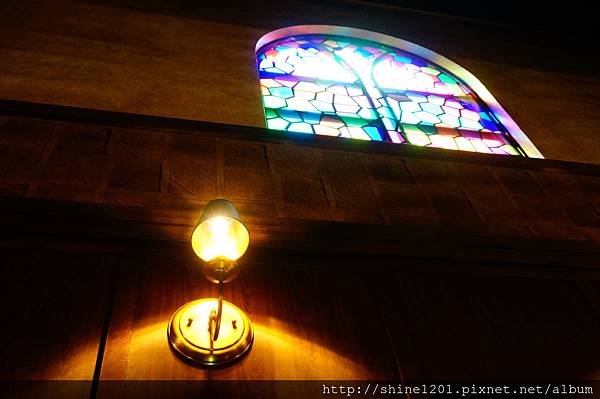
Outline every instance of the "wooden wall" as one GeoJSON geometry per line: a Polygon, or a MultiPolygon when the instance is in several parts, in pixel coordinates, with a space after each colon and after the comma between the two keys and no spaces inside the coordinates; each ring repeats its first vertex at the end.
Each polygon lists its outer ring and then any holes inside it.
{"type": "MultiPolygon", "coordinates": [[[[84,380],[88,386],[71,397],[88,397],[94,383],[99,383],[94,398],[114,397],[114,381],[233,380],[303,380],[434,381],[439,382],[541,380],[545,381],[598,380],[598,370],[598,272],[582,272],[569,267],[552,270],[521,265],[439,259],[431,261],[400,256],[378,257],[384,267],[370,264],[367,256],[361,257],[365,264],[358,265],[342,254],[326,262],[289,260],[262,248],[260,262],[254,254],[245,259],[241,278],[227,286],[226,297],[247,311],[255,329],[255,341],[250,353],[239,362],[222,369],[208,370],[191,367],[172,354],[165,337],[168,320],[178,307],[190,300],[216,294],[214,286],[204,280],[194,259],[151,256],[129,249],[127,253],[64,247],[68,239],[54,240],[54,248],[38,248],[23,240],[18,248],[2,242],[4,312],[20,330],[6,329],[2,332],[3,380],[17,379],[54,381],[84,380]]],[[[166,384],[149,397],[164,397],[166,384]]],[[[39,396],[39,384],[31,383],[28,388],[39,396]]],[[[141,385],[123,385],[119,388],[137,390],[141,385]]],[[[312,397],[318,397],[320,384],[316,383],[312,397]]],[[[125,241],[119,250],[127,250],[125,241]]]]}
{"type": "Polygon", "coordinates": [[[247,218],[277,218],[386,225],[416,231],[446,234],[449,239],[457,232],[491,237],[564,239],[571,241],[598,242],[600,238],[600,169],[594,165],[486,155],[411,146],[391,146],[387,144],[302,135],[277,135],[266,130],[178,120],[5,101],[0,103],[6,115],[0,117],[0,187],[6,195],[21,198],[37,198],[182,211],[190,218],[208,201],[216,197],[227,197],[234,201],[247,218]]]}
{"type": "MultiPolygon", "coordinates": [[[[0,340],[0,380],[45,380],[11,388],[22,396],[55,397],[57,390],[73,397],[108,398],[142,392],[144,397],[190,397],[194,385],[134,383],[138,381],[292,380],[443,381],[499,379],[600,380],[600,337],[598,166],[471,154],[315,138],[301,143],[296,137],[277,137],[262,130],[20,103],[4,102],[0,139],[2,299],[3,312],[15,327],[3,329],[0,340]],[[238,363],[216,370],[197,369],[182,362],[168,349],[165,327],[174,311],[186,301],[215,294],[215,287],[204,280],[187,240],[204,203],[219,195],[234,200],[249,226],[253,244],[243,259],[242,275],[226,287],[226,297],[247,311],[257,331],[252,351],[238,363]],[[46,384],[64,380],[80,381],[72,386],[46,384]]],[[[295,394],[250,384],[234,386],[239,397],[320,397],[320,385],[295,394]]]]}
{"type": "Polygon", "coordinates": [[[380,9],[349,2],[250,2],[243,5],[223,1],[200,8],[188,1],[25,1],[0,3],[0,277],[0,301],[6,325],[0,333],[0,397],[42,398],[179,397],[321,397],[320,385],[270,385],[260,380],[448,381],[499,380],[600,380],[600,191],[597,56],[573,57],[579,43],[565,36],[476,23],[394,9],[380,9]],[[265,130],[254,62],[254,44],[261,35],[279,27],[309,23],[327,23],[370,29],[414,41],[457,61],[480,78],[548,159],[535,160],[273,133],[265,130]],[[257,331],[253,350],[238,363],[216,370],[197,369],[180,361],[168,348],[165,326],[173,312],[186,301],[215,294],[215,287],[203,279],[187,240],[203,205],[217,196],[236,202],[253,237],[239,278],[226,287],[226,297],[247,311],[257,331]]]}
{"type": "Polygon", "coordinates": [[[22,1],[4,1],[0,6],[0,59],[7,61],[0,63],[0,98],[234,124],[245,126],[264,127],[264,117],[255,67],[254,43],[265,33],[284,26],[313,23],[341,25],[373,30],[413,41],[448,57],[474,73],[508,111],[546,158],[599,164],[598,105],[598,57],[583,45],[584,39],[565,34],[564,26],[551,33],[492,25],[413,12],[396,8],[380,8],[348,1],[328,2],[284,1],[242,2],[226,0],[200,6],[188,1],[127,1],[26,0],[22,1]]]}

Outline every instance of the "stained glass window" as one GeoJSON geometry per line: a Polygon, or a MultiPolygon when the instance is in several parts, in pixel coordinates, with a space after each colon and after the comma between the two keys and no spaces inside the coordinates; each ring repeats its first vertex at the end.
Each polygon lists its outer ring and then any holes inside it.
{"type": "Polygon", "coordinates": [[[414,54],[372,41],[328,34],[307,34],[279,39],[262,46],[257,53],[257,61],[267,125],[271,129],[310,134],[389,142],[476,152],[509,155],[526,155],[521,148],[494,114],[469,86],[444,68],[414,54]]]}

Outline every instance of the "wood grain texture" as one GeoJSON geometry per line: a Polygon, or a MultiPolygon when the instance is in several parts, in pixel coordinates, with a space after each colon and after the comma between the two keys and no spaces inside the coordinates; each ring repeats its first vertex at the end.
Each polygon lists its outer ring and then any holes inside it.
{"type": "Polygon", "coordinates": [[[206,370],[193,367],[183,362],[172,353],[167,342],[166,329],[169,319],[178,307],[193,299],[216,295],[216,287],[203,279],[197,264],[149,258],[137,258],[128,260],[128,266],[121,269],[101,379],[106,380],[148,380],[211,379],[274,380],[305,379],[394,379],[398,377],[382,326],[372,298],[372,279],[366,275],[348,276],[313,267],[302,268],[277,265],[244,264],[241,277],[226,286],[225,297],[246,311],[255,328],[255,340],[251,352],[239,362],[222,369],[206,370]]]}
{"type": "MultiPolygon", "coordinates": [[[[26,327],[23,334],[3,331],[1,354],[6,361],[3,378],[83,379],[82,396],[88,395],[99,341],[107,345],[98,367],[98,398],[123,397],[189,397],[197,394],[185,381],[238,381],[328,379],[401,379],[598,378],[598,283],[600,276],[599,166],[555,161],[491,157],[432,149],[423,155],[419,148],[311,137],[300,143],[295,137],[270,135],[264,130],[182,120],[5,101],[0,106],[23,118],[0,118],[0,145],[5,146],[6,173],[0,173],[8,198],[0,199],[0,239],[5,315],[26,327]],[[253,237],[239,278],[226,287],[226,298],[247,311],[256,328],[256,343],[247,357],[225,369],[197,369],[181,361],[169,349],[165,330],[172,313],[187,301],[216,294],[216,287],[204,280],[188,240],[203,205],[216,194],[233,196],[253,237]],[[39,198],[15,198],[11,193],[30,179],[42,149],[49,162],[40,164],[39,198]],[[480,220],[505,232],[502,236],[489,235],[467,220],[480,220]],[[376,225],[361,216],[387,214],[386,225],[376,225]],[[363,194],[352,196],[366,178],[370,183],[363,194]],[[420,230],[409,222],[418,218],[430,230],[420,230]],[[586,240],[573,234],[574,225],[587,233],[586,240]],[[41,334],[37,322],[53,327],[49,333],[41,334]],[[26,345],[31,339],[44,348],[37,352],[26,345]],[[33,154],[21,163],[19,154],[33,154]]],[[[255,385],[240,383],[220,397],[269,397],[255,385]]],[[[39,391],[37,398],[58,395],[39,391]]]]}
{"type": "Polygon", "coordinates": [[[2,286],[0,293],[0,310],[5,321],[0,332],[0,379],[4,381],[0,388],[0,397],[8,379],[35,381],[30,383],[15,383],[16,392],[4,397],[40,397],[54,397],[85,398],[89,396],[98,354],[98,350],[110,295],[110,277],[113,271],[110,257],[98,253],[86,254],[35,248],[4,248],[0,249],[0,279],[2,286]],[[54,384],[50,381],[72,381],[54,384]]]}
{"type": "Polygon", "coordinates": [[[222,120],[241,125],[262,126],[265,120],[261,113],[260,92],[256,83],[254,44],[263,31],[252,28],[202,20],[131,11],[79,2],[60,1],[50,2],[29,1],[3,5],[0,12],[4,21],[1,30],[0,54],[2,59],[11,60],[0,65],[0,97],[5,98],[34,98],[40,102],[78,104],[91,108],[119,110],[158,115],[170,114],[197,120],[222,120]],[[224,46],[234,49],[242,48],[247,51],[224,51],[224,46]],[[35,88],[28,83],[33,75],[37,82],[35,88]],[[204,106],[197,106],[199,98],[204,106]]]}
{"type": "Polygon", "coordinates": [[[0,29],[0,58],[11,61],[0,64],[0,98],[50,103],[261,127],[265,125],[255,64],[255,44],[262,35],[272,30],[286,26],[316,23],[356,27],[384,33],[423,45],[459,63],[478,77],[507,110],[547,158],[598,163],[597,112],[599,82],[596,76],[597,61],[590,57],[584,63],[570,56],[579,42],[563,35],[480,25],[407,10],[370,7],[360,4],[328,2],[328,6],[304,1],[267,2],[258,7],[254,4],[226,1],[197,5],[184,1],[130,1],[126,2],[22,0],[2,2],[0,11],[3,23],[0,29]]]}
{"type": "MultiPolygon", "coordinates": [[[[310,262],[340,259],[349,264],[360,265],[372,259],[375,265],[390,265],[392,269],[410,266],[410,262],[393,262],[398,258],[418,259],[430,262],[448,261],[450,266],[457,260],[459,268],[467,267],[474,271],[482,267],[509,268],[514,267],[537,268],[540,273],[549,273],[563,268],[575,273],[578,269],[599,272],[600,247],[596,243],[573,240],[551,240],[476,236],[463,234],[416,232],[405,226],[401,228],[355,224],[243,216],[253,240],[247,255],[253,260],[270,262],[278,256],[295,262],[300,259],[310,262]]],[[[122,252],[146,253],[161,256],[194,259],[189,244],[192,230],[199,216],[198,210],[166,210],[140,207],[86,204],[33,199],[25,200],[7,198],[0,200],[0,215],[6,223],[0,229],[9,242],[21,245],[47,245],[51,242],[61,248],[67,248],[71,245],[122,252]]]]}
{"type": "Polygon", "coordinates": [[[465,275],[445,273],[398,273],[388,281],[387,287],[396,287],[395,294],[383,289],[380,298],[384,304],[384,316],[394,347],[394,351],[406,379],[505,380],[531,379],[548,380],[596,380],[600,378],[600,348],[597,343],[600,332],[600,323],[573,281],[555,279],[465,275]]]}
{"type": "MultiPolygon", "coordinates": [[[[45,233],[14,234],[4,225],[0,255],[3,259],[2,278],[9,287],[2,298],[8,317],[27,327],[21,335],[2,332],[3,379],[91,379],[104,322],[108,320],[105,351],[102,357],[97,398],[128,397],[190,397],[202,392],[212,397],[311,397],[302,392],[291,393],[267,384],[242,383],[229,385],[218,381],[302,380],[373,380],[526,379],[597,379],[599,354],[596,343],[600,325],[594,306],[599,277],[594,268],[576,268],[582,253],[572,252],[571,267],[544,267],[531,257],[522,257],[519,265],[471,259],[404,256],[399,252],[364,253],[369,240],[401,245],[399,237],[383,235],[380,229],[362,229],[362,241],[349,229],[327,231],[323,225],[304,224],[304,234],[317,236],[311,241],[296,230],[292,238],[278,238],[289,246],[252,248],[242,260],[242,275],[226,287],[225,297],[247,312],[256,330],[254,346],[246,357],[226,368],[210,370],[193,367],[180,360],[169,348],[166,331],[168,321],[177,308],[190,300],[216,295],[216,287],[203,278],[198,264],[185,243],[156,240],[66,234],[76,230],[38,218],[38,225],[47,224],[45,233]],[[40,353],[26,348],[30,339],[44,348],[40,353]],[[41,336],[36,321],[53,327],[41,336]],[[315,247],[316,240],[327,232],[332,236],[315,247]],[[112,313],[106,313],[113,282],[112,313]],[[289,247],[295,238],[299,240],[294,251],[289,247]],[[210,382],[206,387],[188,381],[210,382]]],[[[116,230],[128,227],[112,223],[109,215],[120,215],[105,208],[94,216],[116,230]]],[[[38,386],[32,397],[53,397],[57,388],[38,386]]],[[[168,220],[170,215],[159,213],[145,223],[160,231],[160,220],[168,220]]],[[[481,255],[504,252],[500,247],[480,247],[481,255]]],[[[134,221],[148,210],[120,214],[134,221]]],[[[73,396],[87,398],[89,385],[73,396]]],[[[84,220],[92,230],[95,222],[90,213],[84,220]]],[[[70,218],[84,217],[74,206],[70,218]]],[[[272,239],[277,243],[275,230],[266,230],[272,239]]],[[[15,230],[16,219],[7,219],[15,230]]],[[[530,251],[526,244],[516,251],[530,251]]],[[[420,250],[427,251],[426,243],[421,243],[420,250]]],[[[289,222],[287,234],[294,230],[289,222]]]]}
{"type": "Polygon", "coordinates": [[[0,118],[0,163],[6,171],[0,171],[0,194],[20,193],[26,183],[25,197],[110,205],[111,209],[120,205],[195,214],[213,197],[224,197],[234,201],[245,218],[263,223],[273,220],[317,220],[350,224],[386,225],[408,231],[438,232],[442,236],[470,235],[517,239],[530,238],[600,242],[600,166],[513,157],[501,157],[429,148],[425,158],[422,148],[411,146],[391,146],[386,143],[345,141],[315,135],[296,142],[292,136],[270,135],[266,129],[253,129],[173,119],[0,100],[0,108],[11,114],[30,116],[0,118]],[[44,150],[39,145],[44,133],[53,132],[44,150]],[[298,161],[304,154],[314,166],[303,173],[306,162],[298,161]],[[40,123],[40,113],[49,120],[40,123]],[[71,123],[75,119],[88,123],[71,123]]]}
{"type": "Polygon", "coordinates": [[[15,249],[1,248],[2,264],[1,268],[3,288],[1,292],[2,313],[5,319],[10,321],[9,328],[2,329],[1,355],[4,360],[0,369],[1,379],[42,379],[91,380],[95,366],[101,329],[106,313],[106,306],[109,299],[108,280],[111,266],[106,257],[89,254],[73,254],[63,251],[15,249]]]}

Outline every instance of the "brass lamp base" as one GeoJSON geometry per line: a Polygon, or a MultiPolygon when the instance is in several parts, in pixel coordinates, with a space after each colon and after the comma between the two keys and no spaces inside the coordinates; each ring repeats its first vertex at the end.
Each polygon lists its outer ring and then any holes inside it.
{"type": "Polygon", "coordinates": [[[218,301],[212,298],[206,298],[193,301],[184,305],[175,312],[170,321],[167,332],[171,348],[181,356],[194,363],[205,366],[216,366],[226,364],[239,358],[250,349],[253,341],[253,331],[250,321],[244,312],[236,306],[227,301],[223,301],[222,316],[219,335],[217,340],[212,340],[213,334],[210,321],[211,312],[216,312],[218,301]]]}

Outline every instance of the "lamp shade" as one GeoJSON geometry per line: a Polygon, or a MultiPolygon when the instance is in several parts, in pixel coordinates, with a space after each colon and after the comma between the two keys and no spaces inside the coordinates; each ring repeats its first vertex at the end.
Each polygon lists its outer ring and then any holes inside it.
{"type": "Polygon", "coordinates": [[[209,262],[218,258],[225,258],[232,261],[236,260],[243,255],[247,248],[249,243],[249,234],[244,224],[241,222],[239,213],[232,203],[224,199],[219,199],[211,201],[207,204],[199,221],[192,235],[191,241],[192,247],[196,254],[204,261],[209,262]]]}

